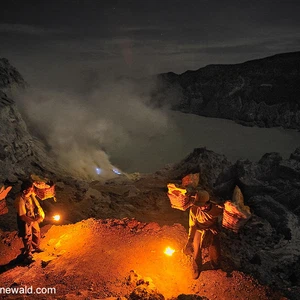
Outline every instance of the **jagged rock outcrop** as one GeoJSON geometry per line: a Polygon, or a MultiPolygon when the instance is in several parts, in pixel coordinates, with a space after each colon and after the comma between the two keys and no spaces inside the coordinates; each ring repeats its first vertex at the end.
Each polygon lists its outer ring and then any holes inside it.
{"type": "Polygon", "coordinates": [[[284,159],[277,153],[267,153],[257,162],[252,162],[248,160],[239,160],[233,164],[228,161],[225,156],[216,153],[205,148],[198,148],[181,161],[164,171],[159,172],[173,179],[179,179],[190,173],[200,173],[201,184],[206,188],[211,189],[215,196],[227,199],[232,196],[232,192],[235,185],[239,185],[246,199],[260,195],[267,195],[273,198],[275,202],[282,204],[290,211],[300,216],[300,162],[298,159],[300,148],[298,148],[291,154],[289,159],[284,159]]]}
{"type": "Polygon", "coordinates": [[[278,285],[282,288],[292,289],[300,284],[299,260],[300,254],[300,225],[299,221],[300,215],[300,166],[299,156],[300,148],[296,149],[288,159],[284,159],[277,153],[267,153],[257,162],[252,162],[248,160],[239,160],[233,164],[229,163],[223,155],[219,155],[204,148],[195,149],[195,151],[180,162],[165,170],[166,174],[175,174],[174,179],[182,177],[191,172],[200,172],[200,180],[203,187],[210,190],[214,199],[221,202],[232,197],[232,192],[235,185],[239,186],[245,198],[245,204],[250,206],[254,215],[237,236],[225,231],[223,235],[223,244],[224,254],[235,267],[240,268],[257,276],[266,283],[278,285]]]}
{"type": "Polygon", "coordinates": [[[23,88],[27,85],[20,73],[10,64],[8,60],[4,58],[0,58],[0,90],[7,89],[11,88],[14,85],[16,85],[23,88]]]}
{"type": "Polygon", "coordinates": [[[20,179],[28,177],[32,173],[48,176],[55,173],[58,175],[63,173],[62,169],[56,165],[55,161],[47,151],[42,143],[32,137],[15,103],[6,93],[12,88],[24,88],[27,84],[17,70],[9,64],[8,60],[2,58],[0,61],[0,144],[0,182],[17,183],[20,179]]]}
{"type": "Polygon", "coordinates": [[[219,176],[232,165],[227,159],[224,155],[218,154],[205,148],[197,148],[190,154],[180,162],[173,165],[169,171],[164,175],[171,179],[182,179],[185,175],[193,173],[200,173],[201,181],[202,185],[209,189],[214,186],[219,176]]]}
{"type": "Polygon", "coordinates": [[[182,74],[167,73],[158,75],[158,87],[153,93],[152,102],[157,105],[169,105],[175,110],[204,116],[230,119],[248,126],[272,127],[277,126],[300,129],[300,52],[280,54],[266,58],[254,60],[239,64],[225,65],[209,65],[194,71],[188,71],[182,74]]]}

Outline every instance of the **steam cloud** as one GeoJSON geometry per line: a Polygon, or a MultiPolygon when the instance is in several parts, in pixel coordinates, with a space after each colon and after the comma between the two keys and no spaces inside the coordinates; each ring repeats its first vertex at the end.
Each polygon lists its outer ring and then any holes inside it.
{"type": "Polygon", "coordinates": [[[138,145],[150,140],[154,136],[165,135],[169,128],[167,114],[149,107],[147,104],[148,98],[147,94],[127,79],[112,83],[104,82],[100,87],[93,89],[88,93],[80,93],[43,90],[35,88],[31,88],[18,97],[18,104],[33,134],[43,139],[57,156],[59,162],[74,172],[88,178],[95,178],[97,173],[106,178],[116,176],[113,172],[114,166],[111,162],[111,158],[118,168],[128,171],[140,171],[133,169],[134,157],[140,155],[138,145]],[[128,161],[128,155],[125,151],[134,152],[129,156],[133,159],[128,161]]]}
{"type": "MultiPolygon", "coordinates": [[[[299,146],[299,135],[297,131],[274,128],[267,128],[245,127],[228,120],[202,117],[165,110],[157,110],[148,106],[150,91],[152,87],[141,82],[136,84],[128,80],[109,81],[101,79],[92,83],[90,79],[81,86],[75,85],[77,92],[57,91],[33,88],[28,90],[19,97],[17,102],[32,133],[43,139],[57,156],[59,162],[75,173],[90,179],[107,179],[117,176],[113,171],[115,167],[124,172],[155,172],[167,164],[179,162],[195,148],[204,147],[224,155],[233,162],[239,159],[259,160],[267,152],[279,152],[284,158],[289,157],[291,150],[299,146]]],[[[167,96],[169,104],[179,95],[175,91],[167,96]]]]}

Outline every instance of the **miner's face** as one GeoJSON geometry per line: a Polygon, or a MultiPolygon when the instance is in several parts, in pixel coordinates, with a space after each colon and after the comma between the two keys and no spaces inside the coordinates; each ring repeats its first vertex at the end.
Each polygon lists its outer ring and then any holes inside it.
{"type": "Polygon", "coordinates": [[[200,206],[200,209],[204,211],[206,211],[210,209],[210,204],[212,203],[208,200],[203,206],[200,206]]]}

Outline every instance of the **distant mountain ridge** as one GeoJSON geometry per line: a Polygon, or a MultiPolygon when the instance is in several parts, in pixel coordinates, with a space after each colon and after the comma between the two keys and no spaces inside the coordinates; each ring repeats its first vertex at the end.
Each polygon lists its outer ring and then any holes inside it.
{"type": "Polygon", "coordinates": [[[194,71],[188,71],[178,75],[171,72],[157,75],[158,87],[152,92],[152,103],[159,106],[170,105],[172,109],[187,113],[191,113],[203,116],[229,119],[250,126],[270,127],[279,126],[300,129],[300,50],[299,52],[285,53],[237,64],[219,65],[209,65],[194,71]]]}

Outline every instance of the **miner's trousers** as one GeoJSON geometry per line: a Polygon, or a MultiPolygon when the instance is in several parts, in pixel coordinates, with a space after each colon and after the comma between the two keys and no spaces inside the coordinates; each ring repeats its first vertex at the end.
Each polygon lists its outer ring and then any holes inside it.
{"type": "Polygon", "coordinates": [[[194,248],[193,257],[194,259],[199,268],[202,266],[202,249],[208,247],[209,255],[210,260],[213,267],[214,266],[215,267],[219,265],[220,261],[220,244],[219,235],[210,233],[208,238],[210,242],[205,242],[205,234],[206,234],[204,230],[198,231],[200,230],[197,230],[194,237],[193,242],[193,250],[194,248]]]}

